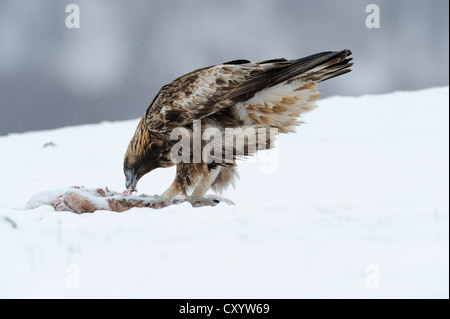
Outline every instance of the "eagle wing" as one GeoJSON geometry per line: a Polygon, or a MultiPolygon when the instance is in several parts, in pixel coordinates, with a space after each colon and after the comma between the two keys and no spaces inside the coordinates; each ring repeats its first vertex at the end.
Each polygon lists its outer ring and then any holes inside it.
{"type": "Polygon", "coordinates": [[[292,81],[298,78],[318,82],[350,71],[350,49],[336,52],[323,52],[296,60],[275,59],[254,63],[244,60],[238,60],[196,70],[180,77],[167,85],[163,86],[147,110],[145,117],[145,122],[149,131],[165,132],[188,124],[218,112],[225,108],[240,102],[245,102],[254,96],[257,92],[280,83],[292,81]]]}

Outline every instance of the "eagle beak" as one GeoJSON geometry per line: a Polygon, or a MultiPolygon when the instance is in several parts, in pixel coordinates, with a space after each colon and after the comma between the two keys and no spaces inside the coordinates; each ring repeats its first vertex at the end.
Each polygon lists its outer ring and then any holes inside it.
{"type": "Polygon", "coordinates": [[[131,170],[127,172],[129,174],[126,174],[126,182],[125,184],[128,191],[131,192],[136,191],[137,180],[135,175],[135,171],[133,170],[131,170]]]}

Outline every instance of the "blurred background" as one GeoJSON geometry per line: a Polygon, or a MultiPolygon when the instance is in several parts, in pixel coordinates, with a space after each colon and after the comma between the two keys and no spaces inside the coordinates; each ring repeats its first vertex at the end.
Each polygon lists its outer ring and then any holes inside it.
{"type": "Polygon", "coordinates": [[[347,0],[279,0],[175,0],[171,1],[109,0],[0,0],[0,135],[16,132],[56,128],[64,126],[141,117],[161,86],[194,69],[236,59],[248,59],[253,61],[282,57],[292,59],[323,51],[350,48],[354,53],[355,65],[351,74],[321,84],[322,96],[376,94],[401,90],[415,90],[429,87],[449,85],[449,2],[445,0],[424,1],[420,0],[377,1],[347,0]],[[80,7],[80,29],[66,28],[66,6],[72,3],[80,7]],[[366,5],[376,3],[380,9],[380,28],[367,28],[365,23],[367,16],[366,5]]]}

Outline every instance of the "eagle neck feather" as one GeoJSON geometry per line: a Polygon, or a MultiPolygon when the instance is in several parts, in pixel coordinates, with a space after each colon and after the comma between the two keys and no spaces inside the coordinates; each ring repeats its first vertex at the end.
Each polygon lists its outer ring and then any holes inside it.
{"type": "Polygon", "coordinates": [[[133,153],[134,153],[139,156],[140,156],[146,153],[146,152],[149,148],[151,143],[150,137],[150,133],[146,126],[145,119],[143,116],[135,132],[135,134],[133,140],[132,147],[133,153]]]}

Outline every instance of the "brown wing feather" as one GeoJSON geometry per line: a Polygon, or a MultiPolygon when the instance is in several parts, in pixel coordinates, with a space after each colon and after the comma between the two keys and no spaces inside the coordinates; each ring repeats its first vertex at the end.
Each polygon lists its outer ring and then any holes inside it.
{"type": "Polygon", "coordinates": [[[180,77],[162,88],[147,111],[145,121],[149,130],[162,132],[189,124],[196,120],[209,116],[239,102],[243,102],[253,97],[257,92],[274,85],[300,77],[319,82],[349,71],[351,50],[344,50],[339,52],[323,52],[304,58],[296,60],[275,59],[256,63],[248,63],[244,60],[230,62],[223,64],[196,70],[180,77]]]}

